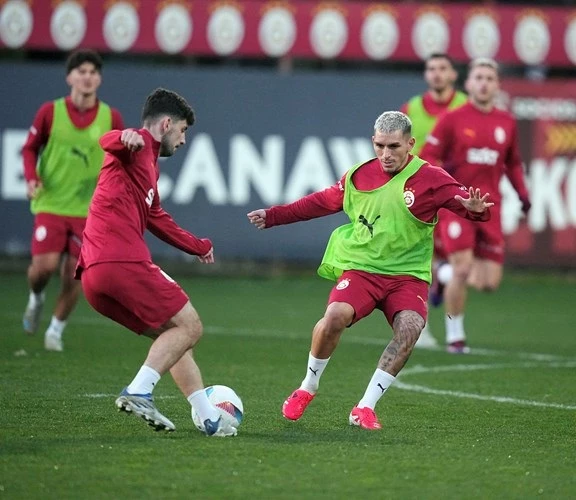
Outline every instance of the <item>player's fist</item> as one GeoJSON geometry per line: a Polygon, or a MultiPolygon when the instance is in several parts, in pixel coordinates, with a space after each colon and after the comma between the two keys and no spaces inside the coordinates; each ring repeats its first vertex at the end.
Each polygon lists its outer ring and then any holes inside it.
{"type": "Polygon", "coordinates": [[[128,150],[132,152],[136,152],[142,149],[145,145],[143,137],[134,129],[126,129],[122,131],[120,139],[122,143],[128,150]]]}
{"type": "Polygon", "coordinates": [[[266,209],[257,209],[247,214],[249,221],[259,229],[263,229],[266,228],[266,209]]]}
{"type": "Polygon", "coordinates": [[[531,202],[527,199],[522,199],[521,202],[521,208],[524,215],[527,215],[531,208],[531,202]]]}

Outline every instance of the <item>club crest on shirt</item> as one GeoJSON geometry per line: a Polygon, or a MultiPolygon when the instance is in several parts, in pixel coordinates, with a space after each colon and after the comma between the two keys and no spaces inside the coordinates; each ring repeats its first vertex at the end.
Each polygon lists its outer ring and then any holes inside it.
{"type": "Polygon", "coordinates": [[[506,141],[506,133],[504,129],[499,126],[495,128],[494,133],[494,137],[497,143],[502,144],[506,141]]]}
{"type": "Polygon", "coordinates": [[[345,289],[349,286],[350,282],[351,281],[347,278],[341,280],[336,287],[337,290],[341,290],[345,289]]]}
{"type": "Polygon", "coordinates": [[[414,204],[415,200],[415,196],[413,190],[409,188],[403,193],[405,203],[407,207],[411,207],[414,204]]]}
{"type": "Polygon", "coordinates": [[[456,221],[453,221],[449,223],[447,231],[448,235],[451,239],[455,239],[459,238],[462,233],[462,227],[460,223],[456,221]]]}
{"type": "Polygon", "coordinates": [[[47,230],[46,226],[42,225],[36,228],[35,233],[35,239],[40,242],[44,241],[47,236],[47,230]]]}

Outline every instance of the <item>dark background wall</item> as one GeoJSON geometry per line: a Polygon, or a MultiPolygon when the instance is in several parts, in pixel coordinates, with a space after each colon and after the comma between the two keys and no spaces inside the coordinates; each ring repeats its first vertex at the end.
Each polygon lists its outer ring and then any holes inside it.
{"type": "MultiPolygon", "coordinates": [[[[248,223],[245,215],[249,210],[273,203],[281,203],[336,182],[345,169],[372,156],[370,139],[375,118],[385,110],[398,109],[405,100],[424,89],[420,74],[364,73],[360,75],[330,71],[284,75],[265,69],[221,69],[128,64],[109,64],[104,69],[100,97],[120,110],[127,125],[138,126],[141,107],[148,93],[159,85],[175,90],[187,98],[196,110],[197,123],[190,131],[187,145],[174,156],[161,164],[163,205],[181,225],[198,235],[212,238],[219,257],[319,260],[331,230],[344,220],[342,214],[259,233],[248,223]],[[274,172],[268,176],[269,188],[250,189],[249,199],[243,199],[231,178],[230,165],[241,165],[240,170],[247,168],[253,154],[264,155],[265,143],[275,145],[274,172]],[[187,196],[182,183],[186,175],[207,180],[196,184],[191,200],[181,202],[187,196]],[[226,188],[214,195],[217,186],[226,188]],[[216,167],[215,176],[209,172],[216,167]],[[272,194],[262,196],[264,190],[272,194]]],[[[16,186],[15,175],[21,171],[21,163],[14,153],[14,140],[8,141],[9,131],[20,130],[23,137],[41,103],[68,93],[62,63],[1,63],[0,68],[0,122],[2,170],[0,212],[5,214],[0,220],[0,251],[7,253],[27,253],[32,221],[24,195],[24,185],[21,177],[16,186]]],[[[162,243],[151,240],[154,253],[168,254],[172,250],[162,243]]]]}

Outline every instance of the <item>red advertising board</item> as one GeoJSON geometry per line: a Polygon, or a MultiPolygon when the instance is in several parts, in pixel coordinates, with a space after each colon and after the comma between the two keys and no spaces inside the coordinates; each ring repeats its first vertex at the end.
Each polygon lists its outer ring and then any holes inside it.
{"type": "Polygon", "coordinates": [[[504,229],[507,234],[507,253],[510,261],[522,264],[576,267],[576,81],[535,83],[519,80],[510,80],[503,83],[504,96],[510,109],[518,119],[522,157],[526,164],[527,176],[532,204],[532,209],[527,219],[520,217],[517,211],[512,208],[513,200],[508,210],[504,199],[503,221],[504,229]]]}
{"type": "Polygon", "coordinates": [[[0,0],[0,47],[11,49],[70,50],[80,47],[90,47],[101,51],[137,53],[160,53],[208,56],[278,57],[289,56],[301,58],[418,61],[433,52],[447,52],[460,62],[476,57],[493,57],[502,62],[533,65],[571,66],[576,63],[576,8],[549,7],[533,8],[514,6],[479,6],[475,4],[435,5],[389,2],[348,1],[344,2],[230,0],[0,0]]]}

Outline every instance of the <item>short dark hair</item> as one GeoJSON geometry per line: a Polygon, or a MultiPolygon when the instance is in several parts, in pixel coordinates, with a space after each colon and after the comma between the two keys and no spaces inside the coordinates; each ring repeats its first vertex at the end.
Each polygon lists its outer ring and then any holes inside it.
{"type": "Polygon", "coordinates": [[[147,98],[142,111],[142,123],[153,121],[163,115],[167,115],[176,120],[186,120],[189,127],[195,123],[195,115],[193,110],[184,98],[175,92],[162,88],[156,88],[147,98]]]}
{"type": "Polygon", "coordinates": [[[101,56],[96,52],[92,50],[89,49],[79,50],[72,53],[69,56],[66,63],[66,69],[67,75],[73,70],[85,63],[88,62],[93,64],[98,72],[101,72],[102,67],[103,63],[101,56]]]}
{"type": "Polygon", "coordinates": [[[454,60],[447,54],[446,53],[434,52],[427,56],[425,61],[425,65],[426,67],[428,62],[434,59],[444,59],[448,61],[450,65],[451,65],[453,69],[455,66],[454,60]]]}

